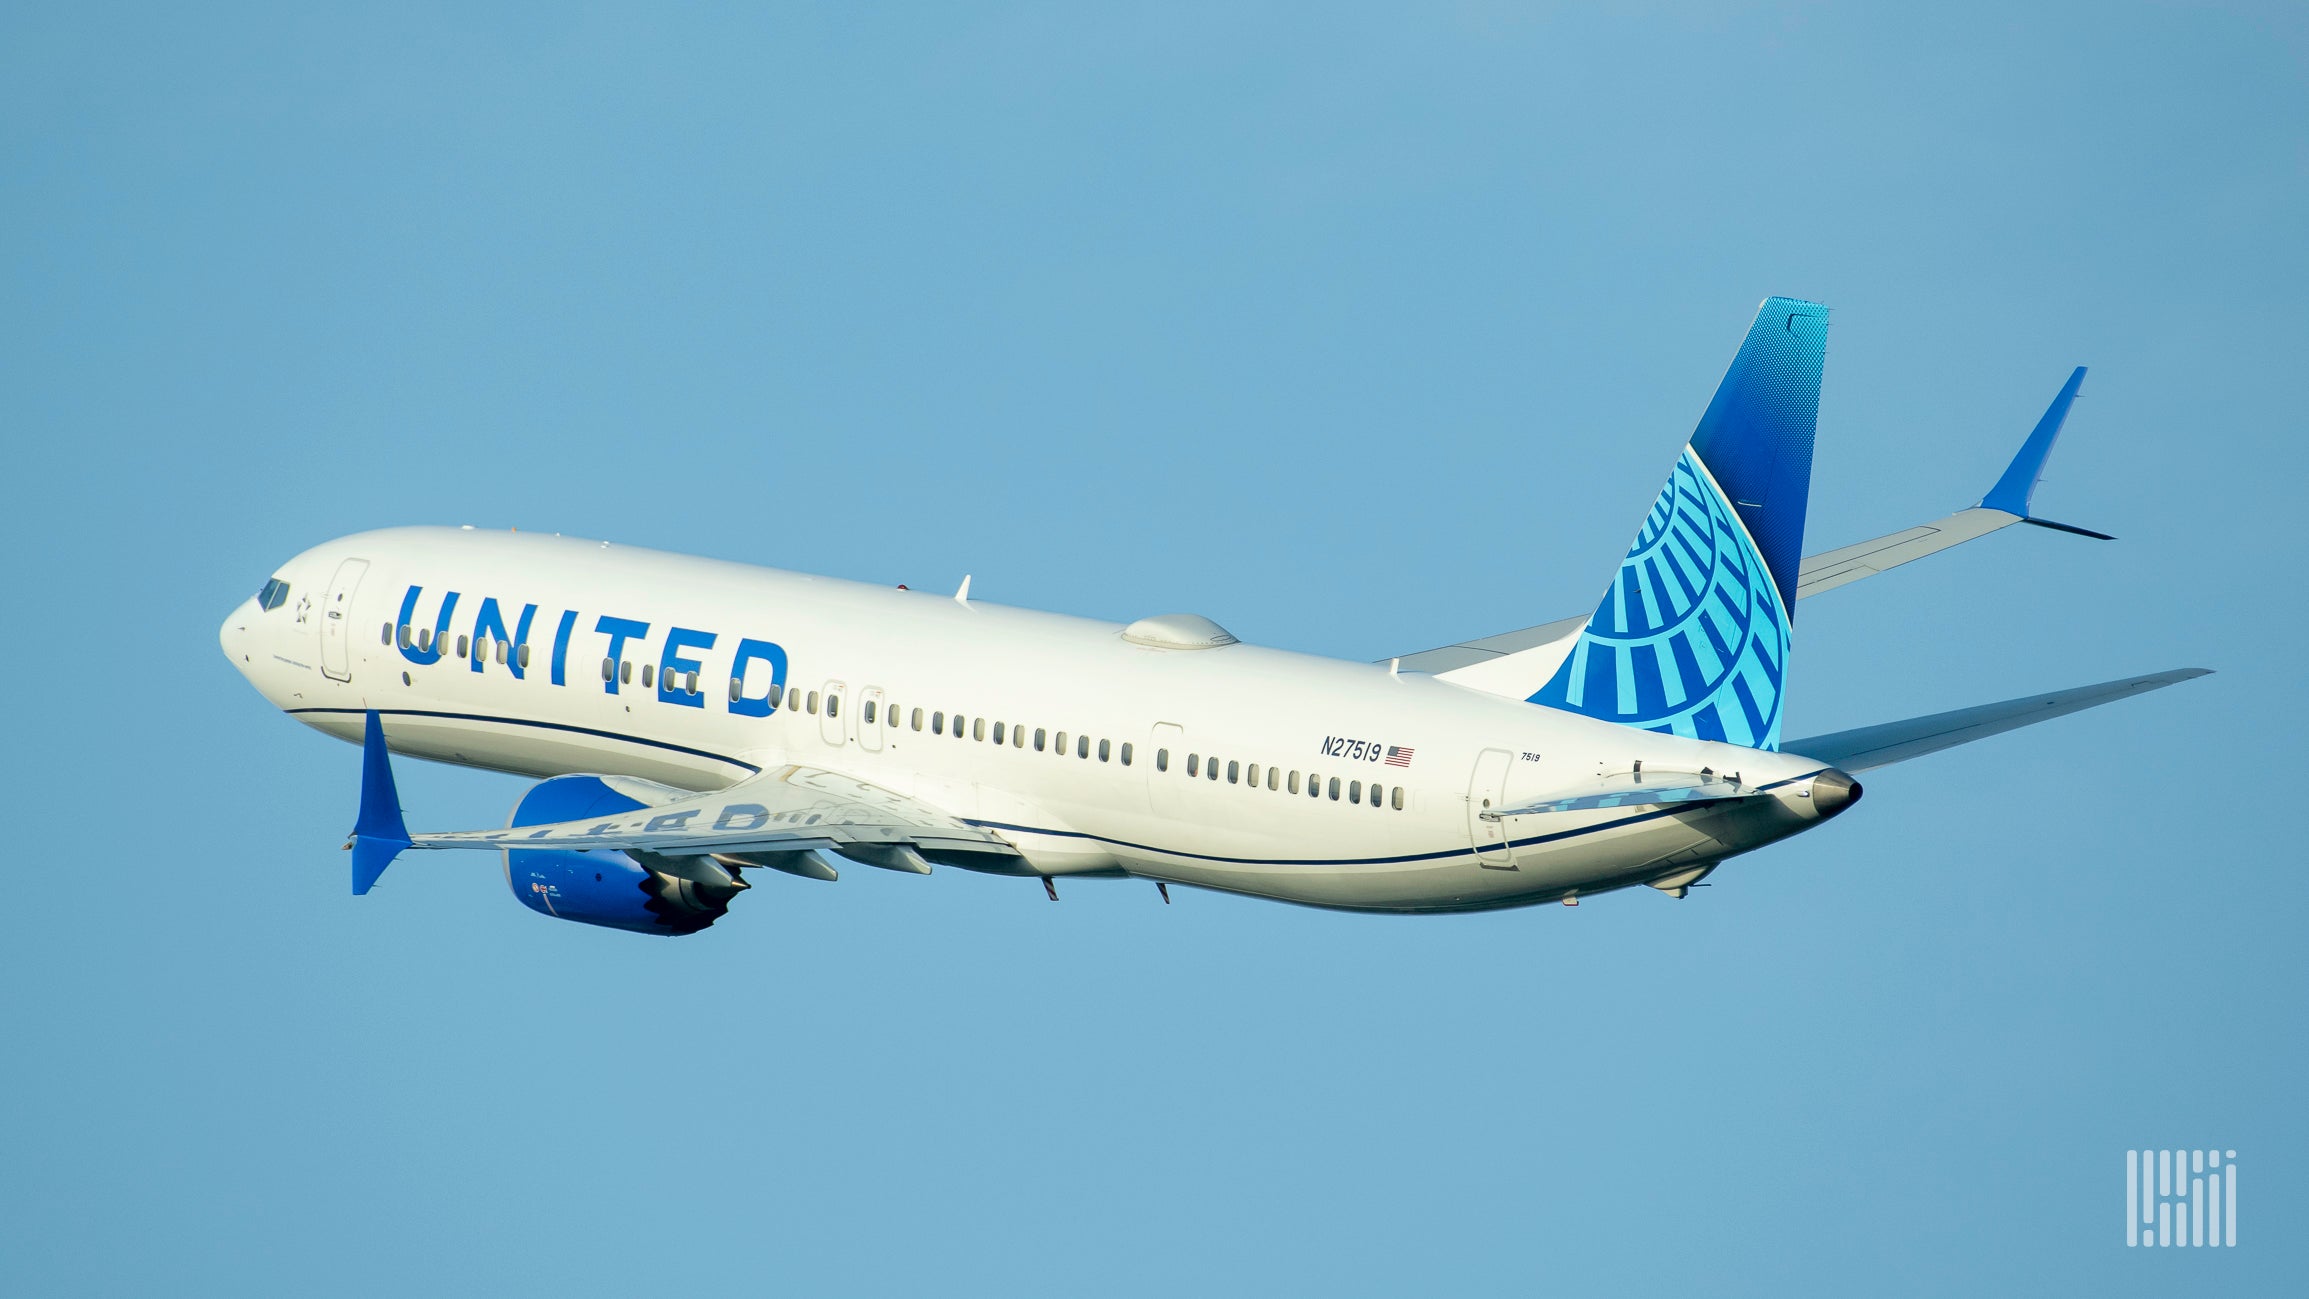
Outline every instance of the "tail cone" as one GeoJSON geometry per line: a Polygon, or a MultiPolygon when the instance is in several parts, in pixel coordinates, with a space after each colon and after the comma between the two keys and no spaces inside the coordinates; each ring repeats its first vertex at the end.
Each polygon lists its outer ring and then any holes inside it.
{"type": "Polygon", "coordinates": [[[1863,786],[1850,776],[1838,770],[1830,769],[1813,777],[1810,790],[1813,806],[1818,817],[1826,819],[1837,814],[1858,801],[1863,793],[1863,786]]]}

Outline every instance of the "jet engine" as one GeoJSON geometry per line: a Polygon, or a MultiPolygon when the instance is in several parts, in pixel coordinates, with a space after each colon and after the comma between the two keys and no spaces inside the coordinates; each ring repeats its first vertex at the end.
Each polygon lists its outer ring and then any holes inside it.
{"type": "MultiPolygon", "coordinates": [[[[667,857],[652,853],[605,850],[579,851],[508,848],[505,853],[507,880],[516,897],[531,909],[554,918],[648,934],[676,936],[700,931],[725,914],[731,899],[748,887],[735,870],[707,857],[667,857]]],[[[529,790],[516,806],[508,826],[517,827],[608,816],[648,806],[592,775],[552,777],[529,790]]]]}

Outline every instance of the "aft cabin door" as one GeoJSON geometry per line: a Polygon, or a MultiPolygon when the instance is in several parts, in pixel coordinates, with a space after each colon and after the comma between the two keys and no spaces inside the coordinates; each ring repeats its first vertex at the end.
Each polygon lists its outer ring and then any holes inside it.
{"type": "Polygon", "coordinates": [[[322,670],[326,676],[341,681],[350,680],[349,649],[351,632],[350,609],[352,597],[368,566],[368,561],[361,559],[347,559],[340,564],[322,602],[320,633],[322,670]]]}
{"type": "Polygon", "coordinates": [[[1505,787],[1514,756],[1505,750],[1487,749],[1479,755],[1472,774],[1468,796],[1468,822],[1471,841],[1483,868],[1509,870],[1515,869],[1508,841],[1508,822],[1485,818],[1484,813],[1505,807],[1505,787]]]}

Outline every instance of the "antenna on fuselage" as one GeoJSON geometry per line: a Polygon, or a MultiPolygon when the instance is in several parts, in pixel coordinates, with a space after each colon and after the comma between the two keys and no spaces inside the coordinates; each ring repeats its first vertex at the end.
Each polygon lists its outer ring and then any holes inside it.
{"type": "Polygon", "coordinates": [[[960,604],[966,605],[970,602],[968,598],[972,579],[970,575],[965,575],[954,597],[955,601],[960,604]]]}

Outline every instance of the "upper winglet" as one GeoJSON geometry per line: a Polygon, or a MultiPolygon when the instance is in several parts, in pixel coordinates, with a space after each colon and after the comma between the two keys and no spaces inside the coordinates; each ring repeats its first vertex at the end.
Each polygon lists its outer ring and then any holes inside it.
{"type": "Polygon", "coordinates": [[[373,709],[366,712],[361,797],[352,839],[352,891],[356,896],[366,894],[402,849],[411,846],[390,766],[389,755],[379,713],[373,709]]]}
{"type": "Polygon", "coordinates": [[[2088,369],[2080,365],[2073,372],[1997,482],[1980,502],[1980,507],[2001,510],[2025,519],[2029,517],[2033,494],[2088,369]]]}

